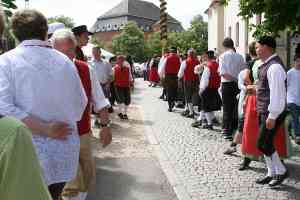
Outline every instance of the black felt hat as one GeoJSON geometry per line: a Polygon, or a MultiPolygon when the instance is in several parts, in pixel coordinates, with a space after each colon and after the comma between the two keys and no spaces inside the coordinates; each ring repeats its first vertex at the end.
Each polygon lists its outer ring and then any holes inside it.
{"type": "Polygon", "coordinates": [[[76,35],[80,35],[81,33],[85,33],[86,31],[89,35],[93,35],[93,33],[89,32],[86,25],[82,25],[72,28],[72,32],[76,35]]]}
{"type": "Polygon", "coordinates": [[[258,43],[262,45],[265,45],[274,49],[276,49],[276,41],[273,37],[269,36],[263,36],[259,38],[258,43]]]}

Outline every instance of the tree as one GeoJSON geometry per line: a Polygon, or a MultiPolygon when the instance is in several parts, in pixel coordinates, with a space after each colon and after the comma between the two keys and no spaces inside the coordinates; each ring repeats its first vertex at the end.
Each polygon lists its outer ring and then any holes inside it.
{"type": "Polygon", "coordinates": [[[200,15],[196,15],[191,22],[191,27],[186,31],[180,32],[170,33],[168,39],[168,46],[176,46],[179,50],[180,52],[185,53],[186,53],[188,49],[193,48],[196,50],[197,54],[201,54],[206,51],[207,51],[208,45],[207,41],[208,39],[208,27],[207,22],[203,22],[203,17],[200,15]]]}
{"type": "MultiPolygon", "coordinates": [[[[255,28],[255,32],[254,36],[258,37],[263,34],[270,34],[278,37],[280,31],[284,31],[287,30],[294,34],[300,32],[300,5],[299,0],[240,0],[240,11],[239,15],[247,19],[248,19],[254,16],[263,14],[264,19],[261,24],[257,25],[251,25],[255,28]]],[[[222,3],[226,5],[230,0],[222,0],[222,3]]]]}
{"type": "Polygon", "coordinates": [[[49,24],[55,22],[59,22],[65,24],[66,27],[69,28],[73,28],[75,26],[74,19],[71,18],[63,15],[58,15],[60,16],[56,16],[48,18],[48,22],[49,24]]]}
{"type": "Polygon", "coordinates": [[[162,51],[162,46],[161,41],[160,32],[156,32],[152,34],[148,39],[146,45],[146,51],[148,56],[161,55],[162,51]]]}
{"type": "Polygon", "coordinates": [[[13,9],[17,9],[17,7],[15,3],[15,0],[2,0],[0,4],[2,6],[3,6],[5,14],[9,17],[12,16],[12,11],[13,9]]]}
{"type": "Polygon", "coordinates": [[[112,45],[113,52],[116,54],[120,54],[129,55],[133,58],[134,61],[140,62],[144,61],[147,56],[146,53],[146,47],[144,35],[143,31],[133,22],[129,22],[124,28],[121,33],[121,34],[113,38],[112,45]]]}

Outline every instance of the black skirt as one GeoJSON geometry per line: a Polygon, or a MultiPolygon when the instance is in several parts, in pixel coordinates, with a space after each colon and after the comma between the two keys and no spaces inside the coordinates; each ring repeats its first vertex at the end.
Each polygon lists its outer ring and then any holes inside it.
{"type": "Polygon", "coordinates": [[[214,89],[209,88],[205,89],[201,96],[201,107],[204,112],[208,112],[217,111],[221,110],[221,107],[222,103],[221,98],[218,92],[218,89],[214,89]]]}

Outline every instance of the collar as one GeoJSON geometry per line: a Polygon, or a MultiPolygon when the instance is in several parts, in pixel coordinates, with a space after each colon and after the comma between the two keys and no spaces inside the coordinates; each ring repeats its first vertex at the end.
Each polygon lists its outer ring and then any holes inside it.
{"type": "Polygon", "coordinates": [[[272,59],[275,57],[279,56],[275,53],[276,54],[271,55],[268,59],[263,62],[260,63],[259,67],[261,67],[266,64],[272,59]]]}
{"type": "Polygon", "coordinates": [[[50,42],[49,41],[35,40],[25,40],[18,45],[22,47],[36,46],[50,48],[52,48],[52,46],[50,42]]]}
{"type": "Polygon", "coordinates": [[[268,62],[275,57],[277,57],[277,54],[276,53],[272,55],[265,61],[264,60],[263,64],[269,63],[268,62]]]}

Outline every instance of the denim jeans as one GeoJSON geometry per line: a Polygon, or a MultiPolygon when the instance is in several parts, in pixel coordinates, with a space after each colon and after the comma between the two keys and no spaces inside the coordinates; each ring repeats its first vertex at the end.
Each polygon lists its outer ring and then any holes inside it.
{"type": "Polygon", "coordinates": [[[292,117],[292,126],[294,130],[295,136],[296,136],[300,137],[300,124],[299,120],[300,114],[300,106],[297,105],[293,103],[289,103],[287,106],[290,113],[291,113],[292,117]]]}

